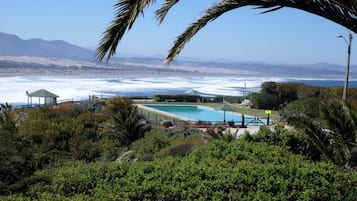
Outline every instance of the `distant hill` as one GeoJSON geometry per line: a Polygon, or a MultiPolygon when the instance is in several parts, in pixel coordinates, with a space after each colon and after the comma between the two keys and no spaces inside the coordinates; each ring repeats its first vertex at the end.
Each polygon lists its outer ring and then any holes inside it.
{"type": "Polygon", "coordinates": [[[94,56],[94,52],[78,46],[73,45],[67,42],[59,40],[49,41],[44,40],[40,39],[36,39],[24,40],[15,35],[0,32],[0,56],[26,56],[39,57],[56,58],[65,59],[84,60],[89,61],[93,60],[94,56]]]}
{"type": "MultiPolygon", "coordinates": [[[[52,65],[57,66],[74,66],[78,67],[85,66],[89,66],[102,68],[106,65],[113,66],[116,68],[129,67],[129,65],[134,72],[137,67],[143,68],[148,70],[153,69],[155,73],[156,69],[175,71],[180,70],[182,71],[213,74],[222,74],[238,76],[279,77],[296,77],[333,78],[344,79],[345,66],[325,63],[319,63],[308,65],[288,65],[253,62],[227,62],[207,61],[191,58],[176,60],[167,68],[162,68],[166,65],[163,64],[164,59],[162,56],[152,57],[137,56],[126,54],[119,55],[120,57],[114,57],[109,64],[98,64],[94,62],[94,52],[78,46],[73,45],[67,42],[59,40],[49,41],[37,39],[24,40],[15,35],[0,32],[0,68],[19,66],[24,67],[28,66],[32,68],[38,65],[30,65],[30,63],[34,64],[38,64],[49,67],[52,65]],[[81,61],[79,63],[73,60],[81,61]],[[82,63],[82,61],[91,63],[82,63]]],[[[355,65],[350,68],[351,78],[357,79],[357,66],[355,65]]]]}
{"type": "MultiPolygon", "coordinates": [[[[309,65],[305,65],[303,66],[317,69],[326,70],[331,70],[336,71],[345,72],[346,68],[346,66],[345,65],[341,65],[325,63],[316,63],[314,64],[309,65]]],[[[352,72],[357,73],[357,65],[351,65],[350,68],[350,72],[352,72]]]]}

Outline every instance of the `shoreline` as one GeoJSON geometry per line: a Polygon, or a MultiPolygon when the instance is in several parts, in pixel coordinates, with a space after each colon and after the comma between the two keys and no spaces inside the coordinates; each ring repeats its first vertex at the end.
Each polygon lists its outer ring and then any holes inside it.
{"type": "MultiPolygon", "coordinates": [[[[0,77],[49,77],[53,76],[72,77],[89,77],[87,78],[96,77],[142,77],[160,77],[164,76],[173,77],[200,77],[223,78],[221,79],[236,77],[234,78],[258,79],[277,80],[275,79],[297,81],[301,80],[324,81],[344,81],[344,78],[336,77],[324,77],[302,76],[287,76],[279,75],[269,76],[265,76],[253,74],[238,74],[217,73],[197,72],[199,71],[191,72],[160,72],[159,70],[155,71],[140,71],[135,69],[131,70],[124,71],[119,69],[115,70],[100,69],[94,70],[86,70],[78,69],[74,70],[52,69],[44,69],[22,68],[0,68],[0,77]]],[[[357,81],[357,78],[350,78],[349,81],[357,81]]]]}

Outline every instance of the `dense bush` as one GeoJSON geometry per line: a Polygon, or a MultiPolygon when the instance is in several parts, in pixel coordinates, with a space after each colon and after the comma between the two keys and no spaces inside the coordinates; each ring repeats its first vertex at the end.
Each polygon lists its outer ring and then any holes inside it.
{"type": "Polygon", "coordinates": [[[286,148],[293,153],[296,154],[302,155],[308,159],[315,161],[321,161],[321,152],[312,144],[307,140],[303,133],[300,133],[296,131],[290,131],[286,129],[281,125],[278,124],[273,127],[264,127],[266,126],[261,127],[259,131],[253,135],[247,133],[240,139],[252,142],[263,142],[267,144],[286,148]]]}
{"type": "Polygon", "coordinates": [[[316,98],[307,98],[303,99],[292,102],[285,107],[284,106],[283,113],[284,117],[287,117],[294,114],[304,114],[312,118],[315,118],[319,116],[320,112],[319,108],[322,101],[320,99],[316,98]]]}
{"type": "Polygon", "coordinates": [[[276,99],[273,95],[260,93],[252,93],[251,96],[251,100],[253,104],[252,106],[253,108],[262,109],[274,109],[274,108],[276,105],[276,99]]]}
{"type": "MultiPolygon", "coordinates": [[[[262,109],[270,109],[268,108],[280,109],[285,106],[294,101],[299,100],[303,100],[307,99],[306,103],[310,106],[309,101],[313,101],[317,100],[319,101],[329,99],[341,98],[342,94],[342,87],[330,87],[332,88],[310,86],[305,84],[299,83],[288,83],[268,82],[264,82],[261,86],[261,93],[252,93],[252,100],[254,107],[262,109]],[[267,100],[263,99],[267,96],[267,100]]],[[[352,109],[357,109],[357,102],[355,101],[357,97],[357,89],[349,89],[348,93],[349,97],[347,101],[351,108],[352,109]]],[[[301,105],[297,107],[301,107],[301,105]]],[[[315,108],[311,108],[312,110],[315,108]]]]}
{"type": "Polygon", "coordinates": [[[34,148],[31,142],[28,138],[20,136],[16,127],[15,117],[13,113],[10,109],[9,111],[0,112],[0,179],[0,194],[10,194],[15,191],[17,187],[13,185],[22,180],[30,176],[35,170],[36,163],[35,152],[34,148]]]}
{"type": "MultiPolygon", "coordinates": [[[[52,176],[51,184],[40,184],[26,193],[27,198],[57,200],[63,199],[80,200],[250,200],[354,200],[357,195],[357,174],[353,172],[346,172],[326,163],[311,163],[296,155],[291,154],[285,149],[258,143],[250,143],[243,141],[237,141],[229,144],[223,141],[213,141],[206,146],[196,149],[187,157],[181,158],[166,158],[149,162],[96,163],[87,165],[81,164],[75,164],[60,168],[55,171],[41,172],[52,176]]],[[[22,197],[12,196],[3,199],[12,200],[22,200],[22,197]]]]}
{"type": "Polygon", "coordinates": [[[186,156],[195,148],[199,146],[207,143],[207,141],[203,136],[199,135],[192,135],[194,136],[182,137],[176,137],[170,140],[168,145],[155,154],[159,157],[174,156],[182,156],[180,157],[186,156]]]}
{"type": "Polygon", "coordinates": [[[72,107],[61,108],[61,107],[54,108],[48,107],[41,108],[28,110],[29,116],[19,124],[19,132],[21,136],[31,139],[36,149],[39,161],[38,162],[39,167],[44,167],[48,165],[57,166],[62,164],[67,160],[78,160],[93,161],[98,158],[103,150],[101,150],[101,130],[100,126],[104,121],[103,115],[97,114],[90,112],[76,110],[72,107]]]}
{"type": "Polygon", "coordinates": [[[140,159],[149,158],[153,159],[154,155],[159,151],[169,145],[169,138],[165,132],[164,130],[156,129],[152,130],[145,135],[143,139],[138,140],[132,144],[132,148],[135,152],[138,158],[140,159]]]}
{"type": "Polygon", "coordinates": [[[101,141],[102,138],[101,133],[101,125],[104,120],[103,115],[93,113],[89,112],[83,112],[78,115],[74,121],[75,126],[74,133],[73,137],[69,140],[70,146],[70,151],[73,158],[77,160],[94,161],[99,157],[103,151],[101,147],[102,142],[101,141]]]}
{"type": "MultiPolygon", "coordinates": [[[[273,128],[263,127],[256,135],[246,135],[240,140],[231,142],[233,138],[213,129],[208,130],[208,135],[184,127],[180,130],[170,129],[139,133],[128,135],[132,131],[140,130],[140,123],[148,123],[139,116],[131,101],[122,98],[107,102],[105,110],[106,114],[77,110],[72,107],[66,108],[44,108],[29,110],[29,116],[17,124],[10,118],[0,119],[0,158],[1,164],[0,173],[0,194],[22,193],[8,196],[0,196],[0,200],[148,200],[354,200],[357,195],[357,172],[341,170],[332,164],[318,162],[322,155],[306,139],[302,133],[289,131],[278,125],[273,128]],[[107,125],[118,123],[117,137],[112,138],[107,135],[107,125]],[[135,163],[124,160],[110,163],[106,162],[86,163],[100,160],[105,161],[117,159],[120,154],[123,158],[138,159],[135,163]],[[47,168],[33,173],[36,167],[47,168]],[[15,125],[19,125],[19,133],[15,125]],[[138,129],[132,129],[139,125],[138,129]]],[[[291,111],[310,111],[299,101],[287,108],[291,111]]],[[[316,95],[321,92],[311,91],[307,95],[316,95]]],[[[297,89],[297,96],[304,96],[297,89]]],[[[309,102],[312,108],[317,102],[309,102]]]]}

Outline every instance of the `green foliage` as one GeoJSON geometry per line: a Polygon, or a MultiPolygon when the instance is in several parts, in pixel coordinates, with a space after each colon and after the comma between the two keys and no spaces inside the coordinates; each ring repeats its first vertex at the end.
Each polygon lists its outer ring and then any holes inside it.
{"type": "Polygon", "coordinates": [[[357,101],[354,100],[357,100],[357,88],[349,88],[348,91],[348,95],[347,102],[351,108],[351,109],[356,110],[357,110],[357,101]]]}
{"type": "MultiPolygon", "coordinates": [[[[111,103],[107,102],[105,111],[111,118],[108,122],[104,114],[65,109],[42,108],[30,110],[27,118],[16,124],[11,113],[6,113],[0,120],[1,164],[7,165],[0,167],[2,175],[13,180],[0,180],[1,194],[22,193],[20,194],[0,197],[1,200],[354,200],[357,195],[357,174],[338,168],[332,164],[318,162],[322,152],[316,150],[316,146],[308,141],[303,133],[289,131],[278,125],[271,130],[264,126],[256,135],[247,135],[241,140],[232,140],[232,135],[220,133],[218,139],[207,143],[214,138],[184,127],[182,129],[154,130],[143,135],[129,147],[119,147],[120,142],[118,138],[110,138],[103,133],[103,125],[114,122],[114,118],[132,119],[126,122],[122,121],[126,126],[131,124],[136,109],[128,100],[115,100],[111,103]],[[130,159],[139,158],[136,162],[123,161],[112,163],[83,163],[100,160],[115,160],[119,155],[130,159]],[[33,174],[36,167],[47,168],[33,174]],[[83,162],[69,162],[69,160],[82,160],[83,162]],[[51,168],[45,165],[52,162],[51,168]],[[306,158],[314,160],[313,164],[306,158]],[[20,125],[18,131],[16,125],[20,125]],[[34,164],[38,161],[39,165],[34,164]]],[[[353,122],[356,118],[356,114],[349,110],[342,110],[336,106],[325,111],[325,121],[319,121],[319,125],[323,125],[331,131],[345,133],[345,138],[336,140],[348,145],[340,148],[347,148],[347,155],[343,152],[335,151],[339,157],[348,156],[351,165],[356,154],[350,140],[354,135],[349,132],[355,130],[353,122]],[[342,114],[341,118],[329,118],[342,114]]]]}
{"type": "MultiPolygon", "coordinates": [[[[22,178],[21,180],[15,183],[10,185],[6,185],[2,186],[2,189],[1,194],[5,194],[22,193],[28,192],[26,191],[30,188],[28,187],[39,186],[46,185],[50,184],[51,180],[47,175],[36,175],[36,174],[31,176],[22,178]]],[[[48,188],[44,189],[47,190],[48,188]]]]}
{"type": "Polygon", "coordinates": [[[216,139],[221,139],[223,135],[223,128],[222,130],[219,126],[218,128],[210,127],[211,128],[207,128],[206,133],[213,139],[218,140],[216,139]]]}
{"type": "Polygon", "coordinates": [[[321,161],[321,152],[313,145],[307,140],[303,133],[289,131],[281,125],[277,124],[273,128],[269,127],[264,127],[266,126],[261,127],[259,131],[253,135],[251,135],[248,133],[242,137],[242,139],[251,142],[263,142],[269,145],[279,146],[287,149],[293,153],[302,155],[308,159],[315,161],[321,161]]]}
{"type": "Polygon", "coordinates": [[[165,132],[164,130],[159,129],[156,129],[152,130],[146,134],[145,135],[143,139],[138,140],[132,144],[132,148],[135,152],[136,153],[138,158],[141,159],[152,159],[157,152],[166,147],[169,145],[169,138],[165,132]]]}
{"type": "Polygon", "coordinates": [[[253,108],[264,109],[273,109],[275,107],[276,103],[276,97],[270,94],[256,93],[252,93],[251,96],[251,100],[253,104],[253,108]]]}
{"type": "MultiPolygon", "coordinates": [[[[37,188],[37,193],[25,195],[37,199],[45,198],[57,200],[63,199],[78,200],[86,199],[91,200],[248,200],[355,200],[357,193],[355,186],[357,185],[357,172],[346,172],[325,163],[311,163],[278,147],[270,146],[260,143],[250,143],[243,141],[237,141],[230,143],[222,141],[213,141],[207,145],[193,150],[189,156],[182,158],[173,158],[169,157],[159,160],[148,162],[97,163],[93,164],[75,164],[60,168],[55,171],[41,172],[50,176],[53,181],[49,184],[42,184],[44,188],[37,188]]],[[[22,197],[12,196],[13,200],[22,200],[22,197]]]]}
{"type": "MultiPolygon", "coordinates": [[[[257,94],[253,94],[252,100],[254,107],[264,109],[280,109],[288,104],[297,100],[304,100],[305,102],[299,105],[295,105],[295,107],[302,107],[304,103],[308,103],[308,106],[310,106],[307,99],[314,102],[314,101],[323,97],[327,96],[329,90],[319,87],[314,87],[299,83],[288,83],[268,82],[264,82],[261,86],[261,93],[257,94]],[[266,98],[269,100],[264,100],[266,98]]],[[[305,106],[304,108],[309,108],[305,106]]]]}
{"type": "Polygon", "coordinates": [[[115,98],[109,99],[104,108],[104,110],[110,118],[106,125],[106,133],[113,138],[118,140],[121,146],[129,146],[133,142],[143,137],[145,133],[151,129],[149,122],[138,112],[137,107],[133,103],[131,99],[125,98],[115,98]]]}
{"type": "Polygon", "coordinates": [[[12,185],[31,175],[35,170],[35,166],[36,162],[34,158],[34,149],[32,145],[31,141],[24,137],[19,136],[15,120],[13,111],[9,110],[0,113],[0,179],[0,194],[9,194],[17,190],[12,185]]]}
{"type": "Polygon", "coordinates": [[[316,98],[306,98],[304,99],[303,99],[292,102],[285,107],[284,107],[283,111],[283,115],[286,117],[291,115],[298,114],[302,113],[312,118],[315,118],[319,116],[320,112],[319,108],[320,106],[321,100],[316,98]]]}
{"type": "Polygon", "coordinates": [[[104,120],[103,115],[90,112],[82,112],[75,110],[73,106],[67,105],[64,107],[59,107],[55,108],[47,107],[29,110],[28,118],[24,119],[19,126],[19,131],[20,135],[31,139],[35,146],[38,158],[38,167],[44,167],[48,165],[54,166],[58,166],[62,164],[67,160],[72,159],[77,160],[94,161],[99,157],[102,152],[101,147],[101,130],[100,126],[104,120]]]}
{"type": "Polygon", "coordinates": [[[100,157],[102,151],[100,146],[101,134],[101,129],[100,125],[104,120],[103,116],[88,112],[84,112],[80,114],[74,121],[75,127],[74,133],[72,137],[69,141],[70,147],[70,151],[73,157],[77,160],[93,161],[100,157]]]}
{"type": "Polygon", "coordinates": [[[208,128],[207,127],[206,134],[207,134],[213,138],[211,139],[222,139],[223,135],[224,137],[223,130],[223,126],[221,125],[213,125],[212,127],[208,128]]]}
{"type": "Polygon", "coordinates": [[[278,96],[278,84],[280,83],[269,81],[271,82],[263,82],[261,85],[261,92],[265,94],[270,94],[274,96],[278,96]]]}
{"type": "MultiPolygon", "coordinates": [[[[263,82],[261,86],[261,93],[265,96],[272,96],[273,98],[269,97],[270,101],[275,101],[274,103],[270,103],[272,107],[266,107],[271,109],[273,108],[278,109],[279,109],[283,106],[289,103],[298,99],[299,93],[301,91],[308,91],[307,88],[310,88],[305,85],[306,84],[294,83],[287,83],[267,82],[263,82]]],[[[257,99],[261,102],[263,100],[259,99],[257,99]]],[[[253,100],[253,104],[257,104],[254,102],[253,100]]]]}
{"type": "Polygon", "coordinates": [[[340,166],[348,167],[352,167],[352,161],[356,160],[353,153],[356,148],[357,138],[357,119],[356,112],[336,101],[325,101],[320,109],[321,113],[321,117],[313,119],[303,114],[299,114],[291,115],[288,119],[290,123],[301,129],[302,129],[310,143],[317,147],[326,161],[332,162],[340,166]]]}
{"type": "Polygon", "coordinates": [[[223,134],[222,140],[223,140],[227,142],[231,142],[237,139],[235,138],[238,136],[233,135],[230,131],[229,129],[228,131],[223,134]]]}
{"type": "Polygon", "coordinates": [[[54,149],[62,151],[69,151],[69,146],[68,142],[74,130],[73,121],[72,122],[73,114],[72,112],[67,113],[65,112],[58,112],[47,107],[43,108],[32,110],[31,111],[28,118],[20,124],[19,131],[22,136],[26,136],[31,138],[39,151],[43,153],[47,152],[54,149]]]}
{"type": "Polygon", "coordinates": [[[192,135],[194,136],[182,137],[177,137],[171,140],[170,139],[169,145],[157,152],[157,156],[159,157],[174,156],[180,156],[182,157],[187,155],[196,147],[207,143],[203,136],[199,135],[192,135]]]}

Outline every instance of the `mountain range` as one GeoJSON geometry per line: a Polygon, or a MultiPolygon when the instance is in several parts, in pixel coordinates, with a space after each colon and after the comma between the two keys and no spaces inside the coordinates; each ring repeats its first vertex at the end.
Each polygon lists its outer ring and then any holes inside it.
{"type": "MultiPolygon", "coordinates": [[[[5,58],[0,58],[0,61],[12,61],[11,66],[20,63],[23,68],[24,63],[34,63],[51,66],[92,66],[102,68],[103,66],[94,62],[94,52],[90,50],[69,43],[65,41],[59,40],[48,41],[41,39],[34,39],[24,40],[15,35],[0,32],[0,57],[7,57],[5,58]],[[38,58],[48,58],[46,59],[40,59],[38,58]],[[83,62],[78,63],[79,60],[83,62]]],[[[165,70],[194,72],[201,72],[214,74],[218,72],[227,74],[247,76],[269,76],[298,77],[343,78],[345,70],[344,66],[332,64],[322,63],[307,65],[287,65],[263,63],[251,62],[218,62],[193,59],[191,61],[187,60],[176,60],[169,68],[165,68],[165,70]]],[[[120,67],[126,66],[154,69],[166,67],[162,64],[163,59],[159,58],[129,57],[131,56],[126,54],[127,58],[113,58],[109,66],[120,67]]],[[[351,66],[350,70],[352,78],[357,78],[357,66],[351,66]]],[[[2,63],[0,67],[8,65],[10,63],[2,63]]]]}
{"type": "Polygon", "coordinates": [[[60,58],[65,59],[84,60],[88,61],[89,60],[93,60],[94,56],[94,52],[78,46],[73,45],[67,42],[60,40],[47,41],[40,39],[34,39],[24,40],[15,35],[0,32],[0,56],[30,56],[37,57],[60,58]]]}

